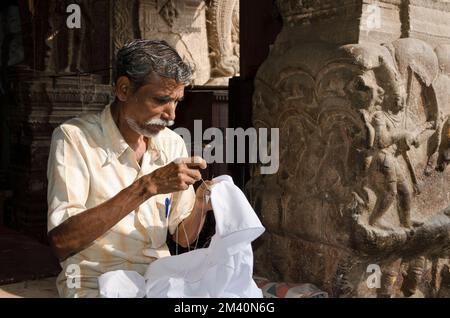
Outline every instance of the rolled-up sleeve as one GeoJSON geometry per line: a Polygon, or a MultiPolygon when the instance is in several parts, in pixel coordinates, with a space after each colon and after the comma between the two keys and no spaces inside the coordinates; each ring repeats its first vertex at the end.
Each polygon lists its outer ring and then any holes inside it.
{"type": "Polygon", "coordinates": [[[47,170],[48,186],[47,196],[48,206],[48,217],[47,226],[49,231],[56,227],[72,216],[82,212],[86,210],[86,203],[89,191],[89,172],[84,158],[81,153],[76,139],[65,131],[60,126],[53,131],[47,170]]]}

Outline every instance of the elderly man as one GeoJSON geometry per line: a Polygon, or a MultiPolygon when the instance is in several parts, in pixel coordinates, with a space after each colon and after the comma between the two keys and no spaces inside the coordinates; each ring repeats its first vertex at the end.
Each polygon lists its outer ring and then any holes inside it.
{"type": "Polygon", "coordinates": [[[92,114],[70,120],[55,129],[52,139],[48,168],[48,234],[50,242],[63,268],[57,280],[59,295],[65,297],[95,297],[99,296],[97,277],[108,271],[119,270],[133,270],[143,274],[150,263],[158,258],[170,255],[166,242],[168,230],[178,244],[185,247],[195,241],[205,221],[206,212],[212,209],[205,198],[205,182],[195,192],[192,185],[201,179],[200,169],[206,168],[206,162],[200,157],[189,158],[182,138],[166,127],[174,124],[176,104],[183,98],[185,85],[191,81],[192,71],[181,59],[177,52],[163,41],[136,40],[119,49],[115,71],[115,101],[98,114],[92,114]]]}

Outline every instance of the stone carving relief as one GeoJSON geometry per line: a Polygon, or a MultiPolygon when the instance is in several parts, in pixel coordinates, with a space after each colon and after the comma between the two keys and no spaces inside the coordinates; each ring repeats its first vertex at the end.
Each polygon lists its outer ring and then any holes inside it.
{"type": "Polygon", "coordinates": [[[180,1],[168,0],[144,0],[139,2],[139,29],[141,38],[164,40],[177,49],[182,58],[188,62],[195,70],[194,85],[228,85],[228,78],[239,73],[239,9],[237,0],[211,0],[207,1],[199,0],[180,1]]]}
{"type": "Polygon", "coordinates": [[[227,85],[229,77],[239,75],[239,1],[235,0],[212,0],[209,4],[209,8],[207,11],[207,22],[208,40],[210,55],[209,53],[212,68],[211,73],[211,78],[207,84],[212,84],[227,85]]]}
{"type": "Polygon", "coordinates": [[[98,73],[103,76],[102,81],[108,81],[107,75],[110,61],[110,55],[109,42],[99,41],[109,35],[109,0],[61,0],[35,1],[29,1],[19,1],[19,7],[21,11],[20,17],[22,22],[23,34],[22,33],[25,54],[25,58],[22,64],[27,65],[31,70],[43,71],[47,74],[72,75],[79,73],[98,73]],[[80,27],[70,28],[68,22],[79,21],[80,27]],[[79,10],[71,11],[70,5],[76,5],[79,10]],[[79,13],[79,19],[74,17],[73,13],[79,13]]]}
{"type": "Polygon", "coordinates": [[[273,279],[315,283],[336,296],[410,296],[417,293],[429,296],[438,296],[449,260],[450,248],[450,202],[447,190],[450,184],[450,120],[450,46],[444,45],[434,48],[421,40],[405,38],[384,45],[370,44],[329,45],[321,43],[295,44],[283,43],[276,45],[256,75],[253,99],[253,122],[256,127],[280,127],[280,169],[276,175],[254,175],[247,187],[252,203],[260,213],[267,232],[262,241],[262,247],[256,250],[256,271],[273,279]],[[370,289],[367,284],[367,268],[371,263],[381,267],[381,288],[370,289]]]}
{"type": "Polygon", "coordinates": [[[177,18],[179,14],[174,2],[174,0],[165,0],[163,1],[158,1],[157,4],[158,7],[157,10],[159,14],[171,28],[174,24],[174,20],[177,18]]]}
{"type": "Polygon", "coordinates": [[[134,9],[137,5],[136,0],[117,0],[113,2],[113,27],[114,31],[113,35],[114,55],[116,57],[117,52],[123,45],[137,37],[136,36],[133,23],[136,18],[134,14],[134,9]]]}
{"type": "Polygon", "coordinates": [[[148,0],[140,1],[139,8],[139,27],[142,38],[164,40],[174,47],[183,59],[189,63],[195,70],[195,76],[194,83],[200,85],[206,83],[210,76],[210,64],[208,54],[208,47],[206,27],[206,6],[203,0],[176,1],[168,0],[162,1],[148,0]]]}

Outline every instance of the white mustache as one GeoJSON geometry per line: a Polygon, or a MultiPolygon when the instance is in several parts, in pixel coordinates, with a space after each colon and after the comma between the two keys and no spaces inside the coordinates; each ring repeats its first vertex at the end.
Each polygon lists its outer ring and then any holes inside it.
{"type": "Polygon", "coordinates": [[[174,121],[170,120],[169,121],[160,119],[153,119],[146,122],[145,121],[144,128],[140,125],[134,120],[128,117],[125,117],[126,122],[128,123],[129,127],[139,134],[148,137],[155,137],[156,135],[155,133],[148,131],[149,130],[145,128],[145,126],[152,125],[157,125],[166,127],[174,124],[174,121]]]}
{"type": "Polygon", "coordinates": [[[152,119],[144,123],[145,126],[150,125],[156,125],[160,126],[169,127],[175,124],[173,120],[165,120],[157,118],[158,119],[152,119]]]}

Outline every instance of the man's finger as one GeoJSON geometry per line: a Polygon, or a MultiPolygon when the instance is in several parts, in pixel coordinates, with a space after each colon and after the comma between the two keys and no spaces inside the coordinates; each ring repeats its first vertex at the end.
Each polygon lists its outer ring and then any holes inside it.
{"type": "Polygon", "coordinates": [[[194,184],[196,181],[195,179],[186,174],[183,174],[182,179],[182,180],[185,184],[190,185],[194,184]]]}
{"type": "Polygon", "coordinates": [[[199,169],[197,168],[204,169],[207,167],[206,161],[202,158],[198,156],[192,156],[194,157],[182,158],[178,158],[173,162],[178,163],[184,163],[190,168],[192,168],[199,169]]]}
{"type": "Polygon", "coordinates": [[[186,168],[186,169],[182,171],[187,175],[192,178],[196,181],[198,181],[202,179],[202,178],[201,174],[198,169],[192,169],[186,168]]]}

